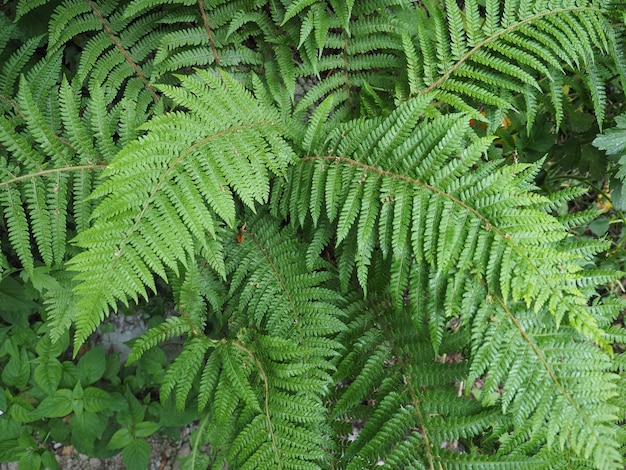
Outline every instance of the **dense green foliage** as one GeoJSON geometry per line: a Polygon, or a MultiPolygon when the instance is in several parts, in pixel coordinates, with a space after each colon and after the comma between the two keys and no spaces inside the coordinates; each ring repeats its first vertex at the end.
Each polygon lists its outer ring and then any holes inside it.
{"type": "Polygon", "coordinates": [[[0,202],[3,218],[0,294],[0,365],[4,366],[0,391],[0,460],[21,460],[25,466],[53,465],[43,443],[50,435],[95,455],[124,448],[127,463],[146,461],[146,435],[201,415],[201,427],[186,468],[296,469],[429,468],[623,468],[626,436],[619,425],[626,417],[621,301],[609,288],[620,279],[622,238],[605,258],[612,234],[599,228],[597,210],[584,200],[590,187],[603,186],[605,175],[615,175],[611,191],[620,192],[626,147],[623,116],[617,127],[594,139],[619,114],[626,74],[623,7],[601,1],[487,1],[189,0],[22,0],[6,3],[0,17],[0,202]],[[75,357],[106,316],[172,297],[176,315],[156,316],[152,328],[135,341],[129,361],[137,368],[118,378],[113,359],[96,358],[98,347],[73,363],[64,351],[72,333],[75,357]],[[183,336],[183,349],[166,367],[159,343],[183,336]],[[203,441],[211,442],[211,455],[197,454],[203,441]],[[150,391],[158,387],[162,404],[151,402],[150,391]],[[96,422],[89,437],[80,430],[96,422]]]}

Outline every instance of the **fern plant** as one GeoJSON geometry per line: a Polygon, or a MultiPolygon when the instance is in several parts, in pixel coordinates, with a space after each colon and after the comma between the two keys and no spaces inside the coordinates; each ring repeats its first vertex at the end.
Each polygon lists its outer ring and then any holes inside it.
{"type": "Polygon", "coordinates": [[[624,76],[615,6],[604,2],[467,1],[423,2],[252,1],[124,0],[47,2],[17,1],[13,21],[2,15],[5,54],[0,82],[1,204],[8,236],[3,242],[5,277],[20,268],[27,278],[43,267],[56,281],[40,287],[47,299],[45,318],[55,339],[73,328],[75,352],[117,307],[159,294],[158,279],[172,284],[177,313],[136,340],[129,362],[173,337],[184,336],[184,348],[167,369],[160,392],[163,400],[173,395],[180,410],[195,405],[203,414],[201,433],[211,444],[211,455],[186,461],[191,468],[373,468],[623,468],[624,446],[623,361],[618,347],[626,338],[616,321],[624,304],[599,290],[621,274],[594,266],[608,242],[576,238],[570,230],[594,220],[595,211],[559,213],[556,209],[585,194],[576,185],[542,195],[535,181],[545,162],[521,164],[494,157],[494,133],[507,113],[524,112],[529,134],[539,113],[551,115],[555,130],[568,118],[563,85],[572,72],[584,78],[600,126],[605,115],[608,60],[624,76]],[[52,11],[47,25],[27,29],[28,21],[46,9],[52,11]],[[311,84],[303,96],[295,93],[298,79],[311,84]]]}

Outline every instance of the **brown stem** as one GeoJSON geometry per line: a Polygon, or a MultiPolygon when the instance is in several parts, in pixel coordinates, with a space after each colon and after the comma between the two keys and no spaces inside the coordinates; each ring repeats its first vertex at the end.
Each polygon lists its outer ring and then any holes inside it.
{"type": "Polygon", "coordinates": [[[92,0],[87,0],[92,10],[97,17],[106,33],[108,34],[111,40],[124,57],[126,61],[131,67],[140,80],[144,83],[146,87],[153,97],[154,102],[158,102],[160,98],[156,91],[150,84],[148,79],[139,66],[134,60],[131,55],[118,38],[113,31],[97,6],[92,0]]]}
{"type": "Polygon", "coordinates": [[[215,41],[211,27],[207,17],[203,2],[202,0],[198,0],[198,4],[202,18],[211,46],[213,55],[216,65],[220,66],[220,60],[219,58],[215,41]]]}

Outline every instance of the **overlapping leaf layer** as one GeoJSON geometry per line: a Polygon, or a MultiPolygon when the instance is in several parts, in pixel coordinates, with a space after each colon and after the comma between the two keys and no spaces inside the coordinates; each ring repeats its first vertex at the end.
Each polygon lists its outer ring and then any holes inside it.
{"type": "Polygon", "coordinates": [[[206,414],[202,433],[211,443],[213,468],[273,469],[342,468],[623,468],[624,435],[617,424],[625,419],[621,357],[611,349],[626,338],[614,322],[623,306],[619,301],[600,298],[597,289],[620,274],[594,268],[594,257],[608,247],[604,242],[576,240],[568,230],[593,219],[593,211],[558,216],[555,208],[583,193],[575,187],[542,196],[534,183],[543,163],[521,164],[492,159],[493,134],[505,113],[524,112],[529,134],[539,113],[551,114],[556,129],[567,119],[563,81],[576,72],[601,124],[605,116],[605,63],[610,60],[624,77],[620,30],[611,20],[622,8],[594,1],[335,1],[69,0],[61,2],[18,1],[14,21],[0,15],[0,45],[23,41],[6,56],[0,75],[0,204],[8,237],[2,252],[30,278],[43,269],[55,280],[42,288],[48,299],[46,317],[56,338],[73,326],[77,349],[113,310],[156,294],[161,279],[171,284],[177,313],[136,340],[130,361],[171,338],[184,337],[184,348],[172,362],[160,388],[163,400],[172,395],[180,409],[195,405],[206,414]]]}

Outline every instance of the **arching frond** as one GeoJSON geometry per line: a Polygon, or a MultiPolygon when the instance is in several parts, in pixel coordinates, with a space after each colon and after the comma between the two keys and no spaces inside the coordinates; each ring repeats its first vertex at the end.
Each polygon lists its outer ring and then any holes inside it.
{"type": "MultiPolygon", "coordinates": [[[[410,308],[415,327],[427,321],[431,344],[438,353],[446,334],[445,323],[458,316],[477,323],[480,333],[473,331],[470,383],[488,375],[484,390],[488,395],[503,386],[502,411],[513,415],[514,423],[519,426],[535,415],[538,423],[548,418],[554,425],[545,436],[544,445],[568,445],[576,454],[614,465],[619,459],[613,425],[608,424],[617,411],[607,403],[615,391],[609,356],[590,344],[588,354],[598,355],[589,365],[589,388],[585,388],[559,366],[557,357],[579,371],[581,344],[567,361],[565,345],[572,342],[571,334],[584,336],[599,344],[609,344],[601,326],[604,320],[589,310],[589,286],[608,281],[604,273],[583,272],[582,268],[594,251],[607,247],[600,242],[584,254],[576,246],[565,243],[566,228],[547,211],[552,201],[528,191],[537,168],[529,165],[505,166],[481,160],[490,141],[474,137],[465,115],[450,114],[432,119],[423,119],[430,102],[426,96],[403,103],[387,118],[354,121],[330,132],[301,164],[292,169],[294,188],[311,186],[311,190],[287,192],[281,200],[300,221],[311,215],[314,222],[333,223],[340,273],[343,266],[348,266],[348,280],[354,269],[363,290],[387,291],[387,287],[374,286],[368,282],[371,259],[380,270],[380,256],[389,260],[391,282],[389,289],[396,309],[410,308]],[[605,383],[606,393],[585,411],[575,404],[591,393],[592,383],[605,383]],[[581,333],[568,332],[568,327],[559,331],[560,324],[570,325],[581,333]],[[547,328],[551,331],[548,343],[541,339],[547,328]]],[[[382,363],[390,360],[382,348],[368,357],[362,372],[374,382],[368,386],[357,378],[338,402],[338,407],[359,403],[372,394],[378,381],[386,377],[382,363]]],[[[448,441],[468,436],[446,435],[448,441]]],[[[475,428],[474,435],[485,432],[484,428],[475,428]]]]}
{"type": "MultiPolygon", "coordinates": [[[[615,280],[619,273],[594,267],[609,243],[572,235],[570,230],[591,223],[597,212],[561,210],[584,192],[573,186],[543,196],[535,185],[545,160],[519,164],[504,161],[490,136],[519,110],[529,133],[541,123],[547,134],[564,130],[577,106],[571,96],[581,94],[602,126],[609,82],[624,81],[622,6],[595,0],[518,1],[280,0],[67,0],[62,2],[19,0],[0,14],[0,205],[4,230],[2,264],[30,279],[41,268],[55,280],[40,290],[48,311],[40,313],[56,340],[74,326],[76,350],[113,309],[157,292],[157,276],[170,283],[175,313],[134,342],[131,362],[165,341],[182,338],[182,350],[171,361],[160,385],[161,398],[203,412],[215,468],[521,468],[622,468],[626,437],[618,423],[626,421],[623,353],[613,345],[626,342],[618,320],[623,304],[597,288],[615,280]]],[[[618,159],[624,154],[623,118],[597,139],[596,145],[618,159]]]]}
{"type": "Polygon", "coordinates": [[[93,212],[95,225],[78,236],[77,243],[86,250],[71,260],[71,268],[79,272],[77,277],[81,282],[77,289],[79,306],[86,313],[77,320],[77,344],[82,343],[112,307],[120,301],[147,295],[146,287],[154,290],[153,272],[166,279],[166,268],[178,273],[178,263],[186,263],[187,257],[195,252],[195,241],[199,241],[208,250],[206,239],[216,237],[216,227],[223,223],[234,228],[235,216],[235,194],[250,207],[267,200],[269,189],[269,173],[282,175],[294,156],[288,145],[281,137],[281,122],[275,111],[262,105],[232,78],[224,74],[219,77],[199,70],[197,75],[182,78],[182,87],[161,86],[163,93],[188,112],[177,111],[156,118],[144,126],[148,134],[126,146],[108,167],[103,175],[106,179],[91,197],[104,199],[93,212]]]}
{"type": "Polygon", "coordinates": [[[321,468],[332,444],[325,423],[326,409],[321,401],[331,387],[332,358],[338,354],[339,344],[332,338],[345,327],[342,321],[341,297],[326,286],[334,277],[329,272],[308,270],[305,263],[306,247],[296,241],[292,229],[279,229],[279,220],[267,215],[249,216],[243,240],[239,244],[233,236],[225,245],[228,293],[224,293],[224,315],[219,320],[218,335],[227,324],[233,338],[211,339],[190,323],[186,314],[171,318],[148,332],[135,343],[130,359],[135,360],[147,349],[172,336],[184,333],[189,337],[182,352],[170,366],[165,376],[161,392],[163,398],[175,392],[178,406],[183,408],[196,374],[200,375],[199,407],[203,408],[210,403],[215,412],[212,424],[223,438],[230,461],[245,468],[321,468]]]}

